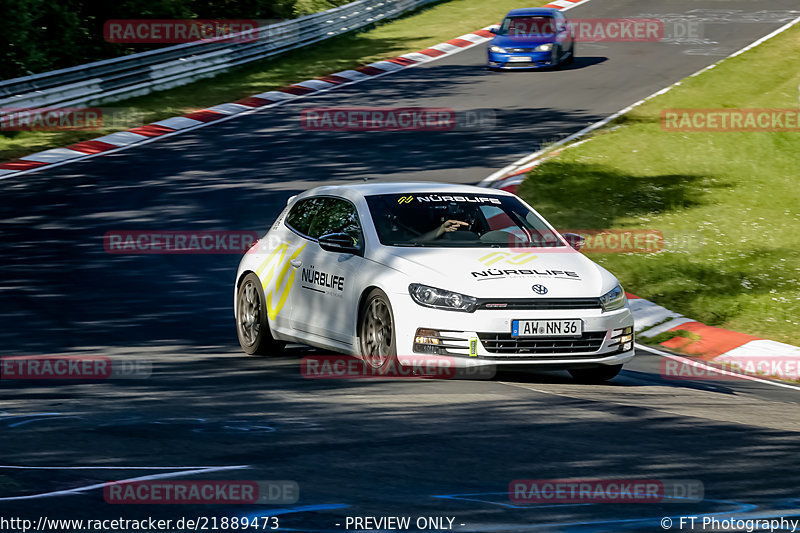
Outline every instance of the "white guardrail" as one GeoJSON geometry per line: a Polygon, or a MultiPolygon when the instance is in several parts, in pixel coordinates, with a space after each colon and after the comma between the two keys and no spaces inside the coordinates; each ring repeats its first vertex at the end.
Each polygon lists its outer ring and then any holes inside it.
{"type": "Polygon", "coordinates": [[[212,77],[232,67],[255,61],[340,35],[401,14],[438,0],[359,0],[340,7],[295,19],[260,27],[257,32],[234,34],[218,40],[209,40],[187,43],[29,76],[0,81],[0,108],[21,108],[58,107],[77,105],[94,105],[137,96],[189,83],[202,78],[212,77]]]}

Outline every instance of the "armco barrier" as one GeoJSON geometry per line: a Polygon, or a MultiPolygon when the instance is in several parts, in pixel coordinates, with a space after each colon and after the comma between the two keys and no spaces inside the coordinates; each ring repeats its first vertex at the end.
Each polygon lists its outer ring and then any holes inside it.
{"type": "Polygon", "coordinates": [[[438,0],[359,0],[340,7],[296,19],[260,27],[257,39],[237,39],[238,33],[219,39],[180,44],[159,49],[4,81],[0,81],[0,107],[29,108],[48,106],[93,105],[138,96],[188,83],[202,78],[211,77],[229,68],[276,55],[342,34],[412,10],[438,0]]]}

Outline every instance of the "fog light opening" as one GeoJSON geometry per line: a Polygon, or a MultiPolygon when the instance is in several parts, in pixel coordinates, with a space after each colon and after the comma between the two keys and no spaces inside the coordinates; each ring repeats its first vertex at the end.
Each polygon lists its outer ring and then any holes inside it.
{"type": "Polygon", "coordinates": [[[413,347],[413,351],[417,353],[421,353],[437,355],[440,354],[441,350],[438,345],[442,344],[440,337],[440,331],[431,329],[418,328],[415,334],[413,347]]]}
{"type": "Polygon", "coordinates": [[[440,332],[436,330],[419,328],[416,332],[415,337],[415,344],[440,345],[440,332]]]}

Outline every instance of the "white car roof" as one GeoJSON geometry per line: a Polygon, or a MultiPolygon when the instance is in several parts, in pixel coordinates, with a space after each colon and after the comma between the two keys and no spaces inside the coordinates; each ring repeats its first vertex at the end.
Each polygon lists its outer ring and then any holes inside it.
{"type": "Polygon", "coordinates": [[[339,196],[353,200],[359,199],[366,196],[384,194],[425,193],[457,193],[475,195],[491,195],[514,196],[509,193],[498,189],[491,189],[470,185],[433,182],[366,182],[353,184],[324,186],[317,187],[300,194],[296,198],[318,195],[330,195],[339,196]]]}

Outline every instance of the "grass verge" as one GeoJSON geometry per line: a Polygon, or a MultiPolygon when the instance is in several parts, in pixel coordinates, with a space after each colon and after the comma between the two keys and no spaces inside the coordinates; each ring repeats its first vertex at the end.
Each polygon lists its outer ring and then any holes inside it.
{"type": "Polygon", "coordinates": [[[662,108],[798,108],[800,26],[796,26],[760,46],[684,82],[667,93],[645,103],[596,134],[591,141],[564,151],[530,172],[518,192],[559,228],[647,228],[661,231],[666,239],[663,251],[647,254],[599,254],[590,256],[617,275],[627,290],[704,323],[800,346],[800,132],[702,132],[680,133],[663,131],[659,121],[662,108]]]}
{"type": "MultiPolygon", "coordinates": [[[[481,0],[453,0],[423,9],[363,32],[345,35],[302,49],[290,52],[277,58],[256,62],[213,78],[199,81],[177,88],[106,105],[116,108],[127,108],[133,116],[143,116],[143,124],[183,114],[214,105],[233,101],[290,84],[352,68],[368,63],[423,49],[499,21],[509,10],[519,6],[519,1],[503,0],[488,2],[481,0]]],[[[50,148],[59,147],[126,129],[141,124],[131,124],[118,127],[79,132],[8,132],[0,135],[0,161],[5,161],[50,148]]]]}

